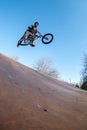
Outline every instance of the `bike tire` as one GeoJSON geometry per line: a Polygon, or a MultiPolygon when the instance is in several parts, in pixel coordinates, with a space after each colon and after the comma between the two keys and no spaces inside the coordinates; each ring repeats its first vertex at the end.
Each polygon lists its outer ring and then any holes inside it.
{"type": "Polygon", "coordinates": [[[24,43],[19,44],[22,46],[28,46],[30,44],[26,43],[22,44],[24,43]]]}
{"type": "Polygon", "coordinates": [[[53,34],[49,33],[48,33],[44,35],[41,40],[42,40],[42,43],[47,44],[51,43],[53,40],[53,34]]]}

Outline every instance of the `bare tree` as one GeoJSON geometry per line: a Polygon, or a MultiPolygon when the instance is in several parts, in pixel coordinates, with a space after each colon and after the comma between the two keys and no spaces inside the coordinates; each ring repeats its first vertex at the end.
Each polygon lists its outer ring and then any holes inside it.
{"type": "Polygon", "coordinates": [[[82,83],[81,88],[87,90],[87,54],[84,54],[84,61],[82,73],[82,83]]]}
{"type": "Polygon", "coordinates": [[[53,77],[58,78],[58,72],[56,68],[54,66],[53,68],[53,63],[51,59],[52,58],[41,58],[39,59],[38,59],[36,63],[35,63],[33,67],[34,67],[34,69],[42,73],[53,77]]]}
{"type": "Polygon", "coordinates": [[[83,82],[87,82],[87,55],[85,53],[84,55],[84,60],[82,73],[82,80],[83,82]]]}

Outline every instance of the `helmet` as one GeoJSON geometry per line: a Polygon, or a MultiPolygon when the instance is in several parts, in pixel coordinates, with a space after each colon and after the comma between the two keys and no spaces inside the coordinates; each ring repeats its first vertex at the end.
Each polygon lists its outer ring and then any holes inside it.
{"type": "Polygon", "coordinates": [[[39,24],[38,22],[35,22],[34,25],[35,26],[37,27],[39,24]]]}

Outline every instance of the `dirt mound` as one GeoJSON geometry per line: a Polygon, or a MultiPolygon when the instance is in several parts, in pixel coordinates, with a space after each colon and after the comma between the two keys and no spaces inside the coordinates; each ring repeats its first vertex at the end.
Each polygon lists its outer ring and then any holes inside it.
{"type": "Polygon", "coordinates": [[[69,84],[65,82],[60,81],[41,74],[36,71],[29,68],[7,57],[0,54],[0,130],[87,130],[87,92],[74,88],[69,84]]]}

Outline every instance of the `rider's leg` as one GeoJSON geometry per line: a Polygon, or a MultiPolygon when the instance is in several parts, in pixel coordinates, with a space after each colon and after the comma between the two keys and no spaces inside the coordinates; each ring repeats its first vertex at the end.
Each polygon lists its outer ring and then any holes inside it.
{"type": "Polygon", "coordinates": [[[32,33],[28,31],[26,31],[24,35],[25,39],[26,39],[30,36],[28,35],[32,35],[32,33]]]}
{"type": "Polygon", "coordinates": [[[25,38],[23,35],[20,40],[19,39],[18,44],[21,44],[22,41],[26,39],[25,38]]]}
{"type": "Polygon", "coordinates": [[[30,34],[29,31],[26,31],[19,41],[18,42],[20,45],[22,41],[28,38],[29,34],[30,34]]]}
{"type": "Polygon", "coordinates": [[[20,45],[23,40],[25,40],[24,34],[18,42],[17,47],[20,45]]]}
{"type": "Polygon", "coordinates": [[[29,44],[34,47],[35,46],[33,42],[35,40],[31,40],[29,44]]]}
{"type": "MultiPolygon", "coordinates": [[[[32,32],[26,31],[25,34],[25,39],[27,39],[29,37],[33,37],[34,34],[30,33],[32,32]]],[[[30,40],[29,44],[32,46],[35,46],[33,43],[34,40],[31,38],[29,38],[30,40]]]]}

